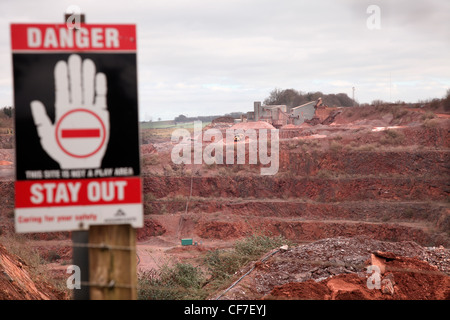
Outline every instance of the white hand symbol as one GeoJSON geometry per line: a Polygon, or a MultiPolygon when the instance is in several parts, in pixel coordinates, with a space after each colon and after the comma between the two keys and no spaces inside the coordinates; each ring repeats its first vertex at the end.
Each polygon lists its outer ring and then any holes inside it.
{"type": "Polygon", "coordinates": [[[42,147],[52,159],[58,162],[62,169],[91,168],[97,168],[101,166],[101,162],[104,156],[109,139],[109,115],[106,98],[107,88],[106,76],[102,73],[97,73],[93,61],[89,59],[82,61],[79,55],[73,54],[68,59],[68,63],[59,60],[54,69],[55,83],[55,124],[51,123],[44,106],[40,101],[31,101],[31,107],[32,115],[35,123],[42,147]]]}

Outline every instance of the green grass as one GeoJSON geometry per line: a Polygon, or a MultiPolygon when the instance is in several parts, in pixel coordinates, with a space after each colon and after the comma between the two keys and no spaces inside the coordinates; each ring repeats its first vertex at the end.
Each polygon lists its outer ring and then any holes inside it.
{"type": "Polygon", "coordinates": [[[30,247],[28,239],[22,235],[13,234],[9,235],[4,235],[0,236],[0,244],[4,246],[8,251],[10,253],[20,258],[27,267],[26,269],[29,273],[33,281],[38,282],[47,282],[59,292],[57,293],[68,294],[71,292],[67,287],[66,282],[55,279],[52,278],[46,263],[55,261],[59,257],[55,250],[50,250],[47,255],[47,260],[39,253],[37,249],[30,247]]]}
{"type": "Polygon", "coordinates": [[[211,276],[210,285],[211,287],[216,289],[229,283],[233,275],[249,262],[259,259],[262,255],[273,249],[281,246],[285,244],[292,244],[282,236],[272,237],[256,234],[243,239],[236,242],[234,246],[231,250],[216,250],[208,252],[204,259],[204,262],[211,276]]]}
{"type": "MultiPolygon", "coordinates": [[[[188,122],[175,124],[173,121],[161,121],[159,122],[140,122],[140,131],[141,139],[144,144],[154,141],[161,141],[170,140],[171,137],[174,130],[179,129],[185,129],[189,131],[192,136],[194,129],[194,122],[188,122]]],[[[202,129],[206,126],[212,122],[202,122],[202,129]]]]}
{"type": "Polygon", "coordinates": [[[205,299],[210,295],[223,286],[230,285],[236,272],[250,262],[259,259],[267,252],[282,245],[291,243],[281,236],[273,237],[256,234],[235,242],[233,248],[226,250],[211,250],[204,256],[202,268],[199,266],[192,266],[191,264],[179,262],[171,266],[167,262],[157,270],[153,269],[149,271],[142,273],[138,276],[138,299],[143,300],[190,300],[205,299]]]}
{"type": "MultiPolygon", "coordinates": [[[[167,121],[145,122],[141,122],[140,124],[140,128],[143,129],[175,129],[179,128],[192,129],[194,128],[194,122],[189,122],[175,123],[172,119],[167,121]]],[[[202,122],[202,127],[204,127],[210,124],[212,122],[202,122]]]]}

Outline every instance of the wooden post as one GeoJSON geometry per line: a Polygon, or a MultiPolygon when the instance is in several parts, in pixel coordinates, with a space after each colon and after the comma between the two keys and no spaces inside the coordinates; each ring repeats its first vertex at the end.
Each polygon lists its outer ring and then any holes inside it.
{"type": "Polygon", "coordinates": [[[79,267],[81,272],[80,276],[81,284],[80,289],[73,290],[73,300],[89,300],[89,284],[88,286],[89,278],[89,251],[87,245],[88,244],[89,232],[84,230],[82,231],[72,231],[71,235],[73,244],[72,252],[72,256],[73,264],[79,267]]]}
{"type": "Polygon", "coordinates": [[[136,236],[136,230],[130,225],[101,225],[97,226],[91,226],[89,230],[89,266],[90,300],[133,300],[137,299],[137,281],[136,236]]]}

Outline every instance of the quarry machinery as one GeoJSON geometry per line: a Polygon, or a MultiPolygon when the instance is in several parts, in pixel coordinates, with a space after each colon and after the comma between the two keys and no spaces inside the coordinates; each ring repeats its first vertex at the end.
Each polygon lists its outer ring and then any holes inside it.
{"type": "Polygon", "coordinates": [[[265,121],[277,128],[284,126],[282,125],[290,124],[299,125],[308,120],[312,120],[316,115],[316,109],[322,106],[322,99],[320,98],[316,101],[312,101],[293,108],[288,112],[286,105],[261,105],[261,102],[254,102],[254,111],[247,113],[247,119],[255,121],[265,121]]]}

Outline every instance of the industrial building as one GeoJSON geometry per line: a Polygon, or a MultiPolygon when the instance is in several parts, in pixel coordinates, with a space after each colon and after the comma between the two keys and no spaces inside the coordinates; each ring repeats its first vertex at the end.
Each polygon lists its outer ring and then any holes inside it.
{"type": "Polygon", "coordinates": [[[315,112],[317,107],[321,106],[321,98],[317,101],[312,101],[293,108],[289,108],[285,105],[263,105],[258,101],[254,101],[254,110],[247,113],[241,116],[241,120],[250,122],[257,121],[264,121],[269,123],[275,127],[279,128],[285,125],[290,124],[299,125],[305,122],[305,120],[312,120],[315,116],[315,112]]]}

